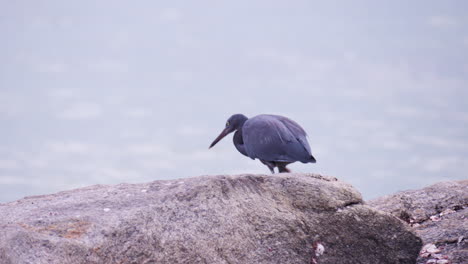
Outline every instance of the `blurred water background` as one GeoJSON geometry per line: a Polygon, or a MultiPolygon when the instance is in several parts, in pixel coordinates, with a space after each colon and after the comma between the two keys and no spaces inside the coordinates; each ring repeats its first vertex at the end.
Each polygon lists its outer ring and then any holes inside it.
{"type": "Polygon", "coordinates": [[[312,172],[335,176],[354,185],[367,199],[405,189],[416,188],[440,181],[467,178],[468,156],[468,2],[464,1],[132,1],[101,0],[97,1],[2,1],[0,5],[0,202],[94,184],[132,183],[213,174],[268,173],[266,166],[238,154],[229,136],[210,151],[208,146],[221,130],[230,114],[242,113],[250,117],[262,113],[286,115],[300,123],[308,133],[316,164],[294,164],[289,167],[295,172],[312,172]]]}

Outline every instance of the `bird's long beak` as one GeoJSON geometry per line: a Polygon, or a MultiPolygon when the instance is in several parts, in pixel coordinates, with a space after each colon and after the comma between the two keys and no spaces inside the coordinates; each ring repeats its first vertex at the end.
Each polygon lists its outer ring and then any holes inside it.
{"type": "Polygon", "coordinates": [[[211,144],[209,147],[210,148],[211,148],[215,145],[223,138],[227,135],[232,132],[232,130],[228,128],[225,128],[219,135],[211,144]]]}

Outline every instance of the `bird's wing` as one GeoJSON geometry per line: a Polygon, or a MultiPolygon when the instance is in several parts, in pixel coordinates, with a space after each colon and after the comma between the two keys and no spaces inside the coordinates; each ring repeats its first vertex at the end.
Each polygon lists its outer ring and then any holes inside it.
{"type": "Polygon", "coordinates": [[[307,135],[305,131],[299,124],[292,120],[286,117],[277,115],[269,115],[272,117],[280,121],[284,124],[296,135],[308,136],[307,135]]]}
{"type": "Polygon", "coordinates": [[[260,115],[246,121],[243,127],[243,134],[244,144],[248,156],[254,159],[257,158],[268,161],[277,161],[288,162],[301,161],[305,162],[309,160],[311,155],[304,144],[308,146],[307,140],[305,137],[305,132],[298,124],[291,120],[282,119],[277,116],[267,115],[260,115]],[[292,125],[292,129],[288,127],[292,125]]]}
{"type": "Polygon", "coordinates": [[[303,146],[310,155],[312,155],[311,151],[310,146],[307,140],[307,135],[305,131],[299,124],[292,120],[286,117],[282,116],[274,115],[277,119],[281,121],[291,132],[294,136],[303,146]]]}

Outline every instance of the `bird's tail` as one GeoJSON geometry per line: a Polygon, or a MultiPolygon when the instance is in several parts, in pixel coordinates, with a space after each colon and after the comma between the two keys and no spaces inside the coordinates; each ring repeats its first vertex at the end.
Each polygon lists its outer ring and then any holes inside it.
{"type": "Polygon", "coordinates": [[[310,160],[311,158],[310,162],[312,163],[316,163],[316,159],[311,155],[310,156],[310,160]]]}

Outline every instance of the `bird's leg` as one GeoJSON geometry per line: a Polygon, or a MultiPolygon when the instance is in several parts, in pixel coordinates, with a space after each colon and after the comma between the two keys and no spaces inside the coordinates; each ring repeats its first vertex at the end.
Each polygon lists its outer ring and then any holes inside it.
{"type": "Polygon", "coordinates": [[[287,173],[291,172],[286,166],[290,163],[282,163],[278,162],[276,163],[278,168],[279,173],[287,173]]]}
{"type": "Polygon", "coordinates": [[[267,161],[261,160],[260,161],[269,168],[272,174],[275,174],[274,169],[276,165],[275,164],[275,163],[267,161]]]}

